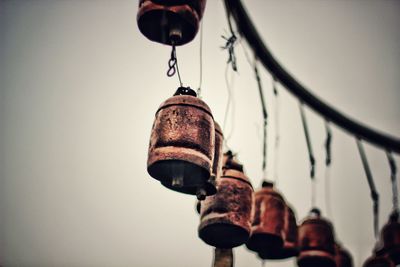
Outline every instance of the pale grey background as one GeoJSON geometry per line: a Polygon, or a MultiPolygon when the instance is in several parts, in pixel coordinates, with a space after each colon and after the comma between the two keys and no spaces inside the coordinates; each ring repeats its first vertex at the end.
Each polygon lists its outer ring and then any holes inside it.
{"type": "MultiPolygon", "coordinates": [[[[159,104],[173,93],[177,85],[177,78],[167,78],[165,74],[170,48],[150,42],[141,35],[136,26],[137,1],[16,1],[0,1],[0,262],[5,266],[191,266],[196,267],[211,266],[212,249],[197,238],[198,218],[194,210],[194,198],[167,190],[146,173],[147,145],[154,114],[159,104]]],[[[320,0],[278,1],[247,0],[245,4],[264,39],[278,59],[303,83],[319,96],[351,116],[389,134],[400,136],[400,1],[326,1],[320,0]]],[[[333,218],[337,236],[353,254],[357,267],[369,255],[373,245],[371,200],[354,139],[334,127],[333,164],[331,175],[333,218]]],[[[281,140],[278,187],[295,207],[299,219],[303,219],[310,207],[309,163],[296,100],[279,86],[281,106],[281,140]]],[[[234,78],[235,112],[235,126],[230,145],[236,151],[254,185],[258,186],[261,180],[261,128],[262,122],[257,89],[252,72],[244,57],[242,46],[236,48],[240,72],[234,78]]],[[[210,106],[217,121],[222,122],[227,98],[224,74],[227,54],[219,48],[223,43],[221,36],[227,29],[222,1],[208,0],[204,22],[204,65],[203,98],[210,106]]],[[[367,144],[366,149],[381,197],[381,226],[386,219],[391,207],[389,173],[385,153],[367,144]]],[[[318,202],[325,213],[324,191],[324,120],[307,110],[317,162],[318,202]]],[[[190,44],[177,50],[184,84],[198,87],[199,65],[199,37],[190,44]]],[[[263,71],[262,77],[271,114],[269,137],[269,174],[273,177],[274,139],[273,100],[270,75],[263,71]]],[[[261,266],[255,255],[241,247],[236,250],[236,266],[261,266]]],[[[293,261],[269,264],[269,266],[294,266],[293,261]]]]}

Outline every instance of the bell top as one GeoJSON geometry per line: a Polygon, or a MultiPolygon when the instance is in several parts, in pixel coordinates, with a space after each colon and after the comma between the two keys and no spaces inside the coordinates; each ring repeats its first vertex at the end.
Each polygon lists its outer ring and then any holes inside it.
{"type": "Polygon", "coordinates": [[[253,188],[249,178],[245,175],[243,168],[243,165],[236,161],[231,151],[229,151],[224,154],[224,163],[223,165],[221,178],[230,178],[239,180],[248,184],[253,188]]]}
{"type": "Polygon", "coordinates": [[[256,193],[256,195],[270,195],[277,198],[283,202],[285,202],[285,200],[283,196],[274,188],[274,183],[270,181],[265,181],[267,180],[263,181],[262,186],[256,193]]]}

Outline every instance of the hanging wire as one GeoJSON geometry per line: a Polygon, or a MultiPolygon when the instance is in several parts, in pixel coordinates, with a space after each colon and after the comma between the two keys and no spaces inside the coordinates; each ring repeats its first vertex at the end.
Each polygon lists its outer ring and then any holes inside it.
{"type": "Polygon", "coordinates": [[[267,161],[267,132],[268,116],[265,99],[263,91],[263,89],[257,65],[257,59],[255,59],[254,62],[254,70],[255,76],[258,86],[259,93],[261,105],[262,106],[263,124],[263,145],[262,149],[263,153],[263,159],[262,163],[263,177],[264,181],[267,177],[266,173],[267,161]]]}
{"type": "Polygon", "coordinates": [[[226,41],[225,45],[221,48],[228,51],[228,55],[229,54],[227,63],[229,64],[230,63],[232,68],[236,73],[237,69],[237,63],[235,54],[234,49],[237,39],[237,38],[234,32],[231,21],[231,16],[230,12],[227,8],[226,11],[227,20],[230,32],[231,37],[227,37],[223,35],[221,37],[226,41]]]}
{"type": "Polygon", "coordinates": [[[180,85],[182,87],[183,85],[180,74],[179,70],[177,57],[176,54],[176,47],[173,43],[172,47],[171,56],[168,62],[168,67],[167,76],[170,77],[174,76],[177,72],[180,85]]]}
{"type": "Polygon", "coordinates": [[[279,178],[278,174],[279,160],[279,153],[280,133],[280,101],[277,86],[277,82],[276,78],[272,75],[272,85],[275,101],[275,130],[275,134],[274,155],[274,176],[276,184],[279,178]]]}
{"type": "Polygon", "coordinates": [[[203,23],[204,19],[202,19],[200,25],[200,36],[199,55],[199,85],[197,91],[198,98],[199,97],[201,97],[201,92],[203,77],[203,23]]]}
{"type": "Polygon", "coordinates": [[[307,145],[309,155],[310,167],[311,187],[311,203],[312,207],[315,207],[316,203],[316,195],[315,174],[315,158],[313,152],[311,141],[309,133],[308,125],[304,110],[304,105],[301,101],[299,106],[302,122],[307,145]]]}
{"type": "Polygon", "coordinates": [[[300,111],[303,127],[304,132],[306,140],[309,155],[310,165],[310,176],[312,180],[314,180],[315,174],[315,158],[313,152],[311,141],[310,137],[309,132],[307,121],[304,110],[304,105],[301,101],[299,107],[300,107],[300,111]]]}
{"type": "Polygon", "coordinates": [[[229,77],[228,76],[230,68],[228,62],[225,69],[225,81],[228,94],[227,104],[226,105],[223,124],[223,132],[224,132],[226,136],[224,139],[224,145],[226,150],[231,150],[228,144],[229,141],[233,133],[235,125],[235,104],[233,94],[234,77],[235,77],[232,72],[231,81],[229,81],[229,77]],[[230,131],[227,130],[228,114],[231,114],[231,127],[230,131]]]}
{"type": "Polygon", "coordinates": [[[331,204],[331,198],[330,191],[331,193],[330,186],[330,168],[332,160],[331,152],[332,134],[329,121],[325,120],[326,139],[325,142],[326,157],[325,164],[325,202],[327,213],[327,214],[331,220],[333,220],[331,204]]]}
{"type": "Polygon", "coordinates": [[[376,238],[378,237],[379,225],[379,195],[377,191],[369,165],[367,159],[364,148],[361,141],[359,137],[357,137],[356,140],[359,152],[362,162],[367,179],[370,188],[370,192],[373,203],[373,215],[374,219],[373,223],[374,227],[374,234],[376,238]]]}
{"type": "Polygon", "coordinates": [[[386,153],[389,163],[391,173],[392,191],[392,196],[393,212],[395,213],[399,213],[398,191],[397,184],[397,176],[396,178],[397,172],[397,167],[392,153],[388,151],[386,151],[386,153]]]}

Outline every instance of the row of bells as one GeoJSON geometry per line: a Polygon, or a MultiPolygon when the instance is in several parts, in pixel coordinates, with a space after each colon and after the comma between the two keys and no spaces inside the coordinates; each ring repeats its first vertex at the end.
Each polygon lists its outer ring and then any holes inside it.
{"type": "Polygon", "coordinates": [[[206,0],[139,0],[139,6],[137,18],[138,27],[142,34],[152,41],[168,45],[183,45],[194,39],[199,29],[199,24],[203,16],[206,3],[206,0]]]}
{"type": "Polygon", "coordinates": [[[318,211],[314,212],[298,227],[293,209],[287,203],[283,197],[270,182],[264,182],[262,188],[255,193],[248,177],[244,173],[243,167],[230,151],[222,155],[223,135],[221,129],[214,120],[210,109],[207,104],[197,97],[195,92],[189,88],[179,87],[174,96],[163,102],[157,111],[152,129],[149,147],[148,162],[148,172],[154,178],[160,181],[162,185],[179,192],[196,195],[201,202],[199,210],[201,220],[198,230],[199,237],[207,244],[220,248],[232,248],[245,244],[250,250],[254,251],[263,259],[282,259],[297,256],[299,266],[304,267],[313,266],[352,266],[352,260],[350,254],[344,249],[335,243],[332,223],[321,217],[318,211]]]}

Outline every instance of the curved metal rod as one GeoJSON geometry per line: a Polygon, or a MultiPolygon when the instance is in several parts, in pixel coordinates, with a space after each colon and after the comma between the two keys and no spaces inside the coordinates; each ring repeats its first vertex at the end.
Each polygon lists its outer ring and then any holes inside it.
{"type": "Polygon", "coordinates": [[[240,0],[224,0],[226,8],[231,16],[232,15],[241,34],[245,38],[252,49],[256,56],[262,63],[267,70],[289,91],[297,97],[308,106],[327,120],[333,123],[357,137],[381,147],[386,150],[400,153],[400,139],[377,131],[358,122],[346,116],[314,95],[286,71],[284,67],[280,65],[263,42],[248,14],[240,0]]]}

